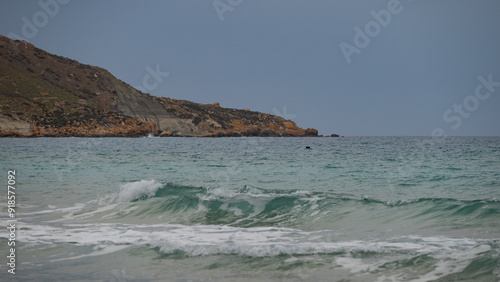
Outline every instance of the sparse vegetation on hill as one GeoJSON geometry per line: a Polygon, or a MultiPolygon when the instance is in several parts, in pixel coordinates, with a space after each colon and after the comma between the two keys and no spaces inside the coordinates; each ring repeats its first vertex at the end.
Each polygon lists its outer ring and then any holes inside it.
{"type": "Polygon", "coordinates": [[[209,104],[202,104],[162,97],[157,97],[138,91],[101,68],[82,64],[74,60],[51,54],[35,47],[29,43],[21,41],[15,41],[0,35],[0,136],[138,136],[150,134],[166,136],[317,136],[317,129],[301,129],[293,122],[277,116],[248,110],[233,109],[220,107],[219,103],[209,104]]]}

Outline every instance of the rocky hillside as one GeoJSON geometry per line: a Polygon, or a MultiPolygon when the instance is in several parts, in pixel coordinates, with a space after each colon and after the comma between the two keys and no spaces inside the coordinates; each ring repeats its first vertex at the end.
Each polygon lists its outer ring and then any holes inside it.
{"type": "Polygon", "coordinates": [[[51,54],[35,47],[31,44],[23,41],[15,41],[0,35],[0,136],[139,136],[149,134],[164,136],[317,136],[317,129],[301,129],[292,121],[268,114],[246,110],[223,108],[218,103],[210,104],[202,104],[168,98],[152,96],[139,91],[115,77],[103,68],[83,64],[67,58],[51,54]]]}

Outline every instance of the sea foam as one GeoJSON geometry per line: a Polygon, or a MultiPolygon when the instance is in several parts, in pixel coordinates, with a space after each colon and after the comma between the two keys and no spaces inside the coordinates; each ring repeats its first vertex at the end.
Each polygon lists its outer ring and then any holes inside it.
{"type": "Polygon", "coordinates": [[[144,198],[149,198],[153,197],[158,190],[164,185],[153,180],[140,180],[142,181],[128,183],[121,185],[119,194],[118,195],[118,202],[128,202],[139,199],[144,198]]]}

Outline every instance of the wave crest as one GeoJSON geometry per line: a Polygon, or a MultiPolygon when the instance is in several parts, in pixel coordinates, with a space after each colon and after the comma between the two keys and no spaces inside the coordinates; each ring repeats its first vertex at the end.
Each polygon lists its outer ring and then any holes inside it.
{"type": "Polygon", "coordinates": [[[154,180],[140,180],[142,181],[127,183],[120,186],[120,191],[118,195],[118,202],[128,202],[148,198],[154,197],[156,193],[164,184],[159,183],[154,180]]]}

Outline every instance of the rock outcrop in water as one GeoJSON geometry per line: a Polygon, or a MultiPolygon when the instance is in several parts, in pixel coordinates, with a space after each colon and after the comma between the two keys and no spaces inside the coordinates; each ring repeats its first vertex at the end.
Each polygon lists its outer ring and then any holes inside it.
{"type": "Polygon", "coordinates": [[[15,41],[0,35],[0,136],[14,136],[25,137],[48,136],[140,136],[148,134],[163,136],[306,136],[318,136],[317,130],[299,128],[294,122],[277,116],[248,110],[233,109],[220,107],[219,103],[205,104],[154,96],[144,93],[119,80],[106,70],[98,67],[82,64],[74,60],[48,53],[24,41],[15,41]]]}

